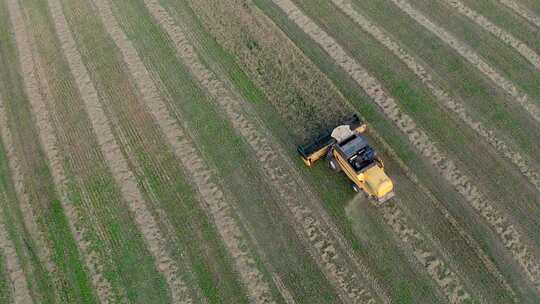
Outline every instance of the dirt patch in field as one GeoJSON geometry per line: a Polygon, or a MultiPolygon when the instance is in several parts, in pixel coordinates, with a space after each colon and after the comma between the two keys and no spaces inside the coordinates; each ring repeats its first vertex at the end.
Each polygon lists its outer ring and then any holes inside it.
{"type": "Polygon", "coordinates": [[[431,21],[419,11],[412,7],[410,3],[404,0],[392,0],[392,2],[416,21],[434,34],[451,47],[480,71],[487,77],[492,80],[494,84],[500,87],[531,115],[536,121],[540,122],[540,110],[536,104],[532,102],[530,97],[515,86],[511,81],[507,79],[498,72],[476,53],[474,50],[441,27],[431,21]]]}
{"type": "Polygon", "coordinates": [[[540,289],[540,265],[533,252],[522,240],[521,234],[514,225],[510,223],[506,217],[493,207],[492,203],[486,199],[472,183],[471,179],[460,171],[452,160],[442,153],[438,149],[424,131],[419,128],[411,118],[400,110],[396,102],[384,89],[380,83],[352,58],[347,54],[339,44],[304,14],[289,0],[273,0],[277,5],[299,26],[331,56],[339,66],[343,68],[363,89],[379,107],[386,116],[406,135],[413,146],[420,151],[449,183],[462,195],[491,226],[493,231],[497,234],[507,249],[512,253],[513,257],[521,266],[524,272],[536,287],[540,289]]]}
{"type": "MultiPolygon", "coordinates": [[[[312,211],[306,203],[321,205],[314,197],[307,197],[300,189],[305,189],[299,184],[297,174],[290,172],[288,161],[279,147],[271,143],[268,138],[272,138],[260,123],[249,120],[245,117],[251,117],[255,120],[256,115],[251,112],[247,116],[246,111],[250,111],[248,104],[234,92],[228,91],[223,83],[218,80],[214,74],[202,65],[192,46],[188,42],[185,35],[161,7],[150,8],[150,12],[155,9],[155,17],[168,34],[176,46],[179,58],[188,66],[194,75],[213,98],[229,119],[235,128],[253,148],[256,156],[259,160],[280,200],[286,203],[295,228],[303,241],[307,244],[311,253],[329,280],[336,288],[341,298],[345,301],[372,303],[376,301],[357,274],[364,278],[369,277],[367,270],[355,257],[350,248],[343,246],[344,241],[335,228],[330,227],[330,222],[319,214],[312,211]],[[351,271],[351,265],[356,265],[356,271],[351,271]],[[347,262],[347,257],[353,260],[351,264],[347,262]]],[[[376,290],[385,297],[378,286],[376,290]]]]}
{"type": "MultiPolygon", "coordinates": [[[[200,194],[203,208],[213,220],[230,254],[234,259],[236,268],[254,303],[274,303],[269,285],[261,272],[257,268],[253,254],[249,249],[248,243],[237,222],[234,218],[232,210],[222,190],[214,181],[215,177],[195,148],[194,144],[181,128],[169,112],[166,105],[160,96],[157,88],[134,47],[120,27],[113,14],[109,2],[102,0],[94,0],[106,29],[122,53],[125,62],[140,91],[142,99],[149,109],[173,149],[174,154],[181,162],[200,194]]],[[[160,15],[160,8],[157,2],[148,1],[147,5],[150,11],[154,14],[160,15]]]]}
{"type": "Polygon", "coordinates": [[[112,132],[109,122],[99,101],[97,92],[91,81],[86,68],[78,51],[73,37],[70,31],[59,1],[53,0],[48,2],[62,48],[75,79],[83,101],[105,160],[111,171],[114,178],[120,189],[122,195],[134,217],[136,225],[141,232],[149,250],[155,260],[157,270],[163,274],[169,286],[173,301],[177,303],[192,303],[192,299],[186,298],[187,294],[185,284],[179,276],[179,268],[166,249],[167,243],[158,227],[156,220],[151,213],[137,185],[135,178],[128,165],[112,132]]]}

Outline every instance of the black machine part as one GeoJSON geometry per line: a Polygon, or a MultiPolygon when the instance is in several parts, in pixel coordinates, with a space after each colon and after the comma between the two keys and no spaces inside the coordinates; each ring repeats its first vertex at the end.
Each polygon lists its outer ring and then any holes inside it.
{"type": "MultiPolygon", "coordinates": [[[[331,133],[336,126],[331,129],[326,129],[317,137],[309,143],[305,145],[298,146],[297,150],[303,158],[308,158],[308,156],[317,151],[328,145],[335,144],[336,140],[331,137],[331,133]]],[[[353,116],[345,120],[341,125],[349,125],[352,131],[356,129],[363,123],[355,113],[353,116]]]]}

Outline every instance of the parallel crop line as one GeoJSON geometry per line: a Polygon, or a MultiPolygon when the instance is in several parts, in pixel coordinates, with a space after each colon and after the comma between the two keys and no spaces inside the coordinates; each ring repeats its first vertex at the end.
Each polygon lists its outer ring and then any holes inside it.
{"type": "Polygon", "coordinates": [[[0,100],[0,133],[6,153],[9,168],[13,182],[19,205],[23,218],[24,225],[29,231],[31,237],[37,248],[35,248],[40,261],[51,275],[56,274],[56,266],[52,261],[50,251],[44,236],[37,224],[37,217],[32,208],[28,195],[25,190],[24,181],[20,168],[19,160],[15,150],[11,133],[8,126],[3,100],[0,100]]]}
{"type": "MultiPolygon", "coordinates": [[[[426,250],[426,246],[424,237],[410,225],[402,214],[400,209],[396,205],[402,205],[396,202],[394,206],[386,205],[381,208],[382,215],[387,225],[390,226],[405,248],[413,253],[414,258],[424,267],[426,271],[438,285],[443,293],[451,303],[464,303],[472,298],[465,289],[458,276],[450,270],[448,266],[444,263],[443,259],[439,257],[431,250],[426,250]]],[[[343,1],[337,0],[333,0],[334,3],[348,14],[354,11],[350,4],[346,5],[343,1]]],[[[400,201],[396,199],[393,201],[400,201]]]]}
{"type": "MultiPolygon", "coordinates": [[[[39,51],[35,46],[32,36],[30,36],[31,45],[34,46],[33,51],[35,59],[35,69],[42,88],[44,89],[43,96],[44,105],[49,113],[52,127],[55,131],[56,135],[56,144],[61,146],[63,140],[67,145],[71,145],[73,138],[68,136],[68,131],[70,127],[65,125],[66,121],[55,110],[58,106],[52,95],[52,88],[47,81],[49,77],[47,71],[43,68],[44,58],[39,58],[39,51]]],[[[102,240],[107,240],[111,236],[99,222],[99,215],[96,208],[93,203],[97,200],[95,192],[88,193],[86,188],[83,186],[84,182],[75,175],[79,187],[78,190],[81,197],[79,208],[87,208],[77,212],[80,214],[84,214],[87,221],[86,226],[95,228],[96,236],[102,240]]],[[[94,168],[87,165],[91,160],[84,158],[83,153],[70,153],[69,156],[74,165],[81,170],[90,171],[94,168]]],[[[98,251],[93,250],[89,254],[88,258],[102,274],[105,261],[102,259],[108,259],[100,255],[98,251]]],[[[128,303],[126,291],[123,287],[117,286],[115,290],[119,299],[115,299],[113,294],[109,294],[108,302],[128,303]]],[[[114,245],[117,245],[112,240],[109,246],[104,246],[101,250],[105,251],[107,256],[112,257],[114,245]]],[[[84,134],[75,134],[79,139],[94,135],[91,130],[84,134]]],[[[70,105],[63,110],[69,110],[69,115],[77,115],[72,112],[79,113],[70,105]]],[[[98,159],[101,157],[96,150],[88,150],[84,152],[90,153],[98,159]]],[[[111,212],[108,205],[99,209],[102,214],[111,212]]],[[[67,152],[59,148],[59,153],[65,156],[67,152]]],[[[88,242],[85,242],[87,248],[95,247],[88,242]]],[[[64,85],[61,88],[67,91],[72,90],[64,85]]],[[[110,285],[110,291],[112,292],[114,286],[110,285]]],[[[108,262],[113,263],[110,258],[108,262]]],[[[82,232],[83,236],[87,233],[82,232]]],[[[66,182],[66,189],[68,187],[66,182]]],[[[66,175],[64,170],[64,176],[66,175]]]]}
{"type": "Polygon", "coordinates": [[[465,303],[471,300],[471,296],[466,290],[459,278],[445,263],[443,258],[437,256],[433,251],[426,248],[426,241],[434,242],[431,240],[427,240],[406,221],[406,218],[398,206],[402,205],[400,199],[394,198],[393,200],[395,204],[387,203],[380,208],[384,219],[388,226],[390,226],[401,242],[406,246],[408,250],[412,251],[414,256],[418,261],[425,268],[427,272],[438,285],[451,304],[465,303]]]}
{"type": "MultiPolygon", "coordinates": [[[[423,193],[433,202],[436,209],[447,219],[450,224],[457,232],[474,252],[475,254],[482,262],[487,269],[498,281],[513,298],[515,303],[516,294],[505,278],[498,269],[491,259],[470,234],[466,232],[454,216],[450,214],[445,206],[433,194],[424,184],[420,183],[417,176],[406,166],[396,153],[380,136],[376,131],[372,130],[369,133],[380,142],[381,142],[384,147],[392,158],[396,161],[400,168],[404,171],[406,175],[420,190],[423,193]]],[[[406,204],[397,203],[397,205],[406,207],[406,204]]]]}
{"type": "Polygon", "coordinates": [[[516,0],[499,0],[499,3],[500,2],[511,9],[523,18],[530,22],[538,27],[540,27],[540,16],[537,15],[531,11],[526,8],[523,7],[516,2],[516,0]]]}
{"type": "MultiPolygon", "coordinates": [[[[288,207],[296,223],[294,227],[299,235],[303,235],[302,240],[306,242],[310,252],[329,280],[336,288],[343,301],[358,303],[372,303],[376,302],[371,293],[361,284],[356,272],[350,270],[352,265],[369,280],[384,302],[390,302],[389,298],[378,284],[369,274],[367,268],[356,258],[331,221],[322,214],[315,214],[300,197],[307,194],[303,192],[297,175],[292,172],[287,172],[292,165],[284,155],[284,151],[270,144],[268,138],[272,138],[267,130],[263,130],[247,119],[243,113],[245,107],[234,94],[226,89],[224,84],[218,80],[214,74],[200,63],[200,59],[180,27],[176,25],[166,11],[154,0],[144,0],[148,8],[154,17],[165,30],[176,47],[179,58],[188,65],[191,71],[199,81],[208,91],[229,118],[234,127],[247,141],[253,149],[274,188],[288,207]],[[338,250],[344,250],[353,264],[344,263],[338,250]]],[[[322,203],[314,197],[310,197],[306,199],[319,207],[322,203]]]]}
{"type": "Polygon", "coordinates": [[[444,107],[452,111],[464,122],[472,129],[503,155],[512,162],[536,189],[540,192],[540,175],[526,159],[526,158],[516,151],[501,139],[497,137],[494,131],[484,126],[479,122],[472,118],[462,103],[456,101],[443,89],[434,82],[433,77],[429,72],[427,68],[404,49],[388,34],[382,29],[370,21],[363,15],[353,8],[349,0],[333,0],[333,3],[352,19],[358,25],[388,49],[405,64],[411,71],[415,73],[425,86],[429,88],[431,92],[444,107]]]}
{"type": "Polygon", "coordinates": [[[495,84],[505,91],[516,102],[528,112],[536,121],[540,122],[540,110],[527,94],[520,91],[511,81],[507,79],[486,62],[481,56],[470,47],[447,31],[431,21],[424,15],[416,9],[406,0],[390,0],[397,6],[420,24],[438,37],[452,48],[467,60],[495,84]]]}
{"type": "MultiPolygon", "coordinates": [[[[5,205],[4,203],[6,199],[5,195],[2,191],[0,194],[0,202],[2,202],[0,209],[0,251],[4,258],[7,275],[9,278],[12,294],[12,299],[15,304],[29,304],[33,302],[28,286],[26,275],[20,264],[14,244],[8,235],[4,220],[3,209],[5,205]]],[[[1,104],[0,107],[1,116],[4,116],[1,104]]],[[[2,120],[6,117],[1,117],[2,120]]],[[[1,98],[0,99],[0,103],[2,103],[1,98]]]]}
{"type": "Polygon", "coordinates": [[[167,242],[159,230],[158,224],[148,208],[142,194],[138,188],[134,175],[130,170],[119,146],[114,137],[108,120],[98,98],[97,92],[91,81],[87,70],[77,49],[74,39],[64,15],[59,0],[50,0],[48,4],[62,48],[74,77],[99,144],[106,162],[120,190],[122,195],[135,219],[136,224],[142,234],[149,250],[155,260],[156,267],[164,276],[169,286],[170,292],[174,303],[192,303],[192,299],[188,298],[187,288],[179,275],[179,269],[175,261],[171,258],[167,248],[167,242]]]}
{"type": "Polygon", "coordinates": [[[508,219],[493,207],[493,203],[487,200],[472,183],[470,178],[464,174],[456,167],[455,163],[442,153],[438,149],[425,132],[419,128],[409,116],[401,111],[393,98],[387,93],[377,79],[373,78],[362,66],[346,53],[340,45],[316,24],[299,10],[290,0],[273,0],[289,17],[293,21],[327,52],[329,56],[355,80],[380,108],[408,138],[412,145],[424,155],[447,181],[471,204],[492,227],[493,231],[497,233],[506,248],[512,253],[513,257],[521,266],[527,276],[537,289],[540,289],[540,266],[531,250],[521,241],[522,237],[513,224],[509,223],[508,219]]]}
{"type": "Polygon", "coordinates": [[[458,0],[443,0],[452,7],[456,9],[462,14],[468,17],[485,30],[492,34],[500,40],[514,48],[516,50],[525,58],[538,69],[540,69],[540,56],[523,42],[508,32],[494,24],[484,17],[458,0]]]}
{"type": "MultiPolygon", "coordinates": [[[[425,194],[434,205],[436,209],[449,223],[456,232],[460,235],[467,245],[482,262],[487,269],[498,281],[506,290],[509,294],[515,298],[515,292],[510,286],[491,259],[470,234],[466,232],[462,226],[453,215],[451,215],[445,207],[431,192],[425,185],[421,184],[417,177],[410,169],[399,157],[395,151],[388,144],[374,129],[370,129],[370,136],[382,145],[384,149],[406,175],[420,190],[420,192],[425,194]]],[[[283,31],[280,31],[289,47],[297,49],[299,53],[307,62],[311,62],[309,58],[305,55],[283,31]]],[[[329,86],[335,89],[338,96],[344,100],[347,100],[340,91],[336,89],[334,84],[326,78],[325,79],[329,86]]],[[[363,121],[367,121],[357,111],[352,104],[346,103],[342,105],[349,109],[347,110],[358,113],[363,121]]],[[[401,208],[406,208],[407,204],[398,204],[401,208]]],[[[268,18],[261,12],[257,9],[261,16],[268,18]]],[[[445,255],[443,250],[441,253],[445,255]]],[[[437,241],[433,240],[434,244],[437,241]]],[[[441,247],[440,243],[438,246],[441,247]]]]}
{"type": "Polygon", "coordinates": [[[142,99],[147,106],[173,149],[174,153],[193,180],[202,198],[201,204],[207,204],[203,208],[213,220],[230,254],[234,258],[234,262],[242,280],[248,291],[250,297],[254,303],[274,303],[269,285],[257,267],[253,255],[249,250],[248,243],[233,215],[233,211],[220,187],[213,182],[215,175],[208,167],[195,148],[193,143],[170,114],[166,105],[160,97],[158,90],[145,66],[131,42],[120,27],[112,12],[109,0],[94,0],[101,18],[108,33],[112,38],[122,54],[127,67],[139,89],[142,99]]]}
{"type": "Polygon", "coordinates": [[[38,63],[34,61],[31,51],[30,37],[24,27],[22,13],[17,0],[9,0],[8,5],[11,19],[15,29],[15,35],[17,47],[20,57],[20,62],[26,90],[37,125],[40,141],[48,160],[56,191],[59,195],[61,204],[67,218],[71,232],[77,242],[78,248],[90,273],[92,282],[97,291],[98,296],[103,303],[107,303],[112,296],[112,288],[110,284],[103,276],[103,270],[94,251],[90,249],[90,243],[84,240],[85,229],[82,226],[80,217],[68,197],[67,190],[67,181],[57,146],[57,140],[54,134],[53,128],[49,120],[48,113],[41,94],[36,74],[34,68],[38,63]]]}

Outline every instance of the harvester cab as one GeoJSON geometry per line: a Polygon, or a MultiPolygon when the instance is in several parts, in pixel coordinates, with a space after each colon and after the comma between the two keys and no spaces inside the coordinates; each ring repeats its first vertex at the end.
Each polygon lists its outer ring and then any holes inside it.
{"type": "Polygon", "coordinates": [[[384,171],[384,165],[381,159],[377,156],[376,152],[369,144],[367,140],[362,134],[367,128],[366,124],[362,123],[355,114],[352,118],[331,130],[327,130],[320,135],[313,141],[307,145],[298,147],[298,151],[307,166],[311,166],[318,160],[324,157],[328,160],[329,165],[331,169],[337,172],[342,171],[347,175],[352,182],[352,187],[354,191],[358,192],[362,191],[368,196],[381,203],[389,199],[394,196],[393,187],[393,183],[384,171]]]}

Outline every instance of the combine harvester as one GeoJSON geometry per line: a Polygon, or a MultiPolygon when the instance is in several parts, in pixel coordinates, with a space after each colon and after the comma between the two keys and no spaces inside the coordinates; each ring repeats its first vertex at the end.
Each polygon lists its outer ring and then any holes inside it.
{"type": "Polygon", "coordinates": [[[355,115],[343,124],[318,136],[313,142],[307,145],[298,147],[298,151],[307,166],[311,166],[318,160],[326,156],[330,167],[334,172],[344,171],[352,182],[352,187],[355,192],[363,191],[368,197],[375,199],[378,203],[382,203],[394,196],[393,187],[393,183],[384,171],[384,165],[381,159],[377,156],[375,151],[369,144],[367,140],[362,134],[367,128],[366,124],[360,121],[361,120],[355,115]]]}

